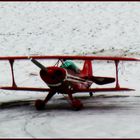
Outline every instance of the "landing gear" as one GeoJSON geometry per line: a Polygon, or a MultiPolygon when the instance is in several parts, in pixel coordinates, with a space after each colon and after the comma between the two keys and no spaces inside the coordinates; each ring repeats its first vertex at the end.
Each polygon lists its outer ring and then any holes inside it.
{"type": "Polygon", "coordinates": [[[51,90],[46,97],[45,100],[39,100],[41,99],[36,100],[35,105],[35,106],[37,110],[41,110],[45,109],[45,104],[54,96],[56,92],[55,92],[51,90]]]}
{"type": "Polygon", "coordinates": [[[38,99],[37,101],[36,99],[35,106],[37,110],[43,110],[45,107],[45,102],[42,100],[38,99]]]}
{"type": "Polygon", "coordinates": [[[73,109],[77,111],[82,109],[83,107],[83,105],[81,101],[77,99],[75,99],[72,101],[72,105],[73,109]]]}
{"type": "MultiPolygon", "coordinates": [[[[41,110],[45,109],[45,104],[55,95],[56,91],[52,90],[50,90],[50,91],[46,97],[45,100],[39,100],[41,99],[36,100],[35,105],[35,106],[37,110],[41,110]]],[[[74,110],[79,110],[83,108],[83,105],[81,101],[77,99],[75,99],[73,98],[71,90],[68,90],[64,92],[67,93],[71,102],[71,106],[72,106],[74,110]]]]}
{"type": "Polygon", "coordinates": [[[70,101],[71,99],[71,104],[74,110],[81,110],[83,107],[83,105],[81,101],[77,99],[74,99],[72,95],[71,91],[67,91],[70,101]]]}
{"type": "Polygon", "coordinates": [[[93,93],[91,92],[89,92],[90,97],[94,96],[93,95],[93,93]]]}

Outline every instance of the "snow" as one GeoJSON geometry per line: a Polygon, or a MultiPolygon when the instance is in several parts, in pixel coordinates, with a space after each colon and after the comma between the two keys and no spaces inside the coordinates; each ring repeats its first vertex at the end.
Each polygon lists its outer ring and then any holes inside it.
{"type": "MultiPolygon", "coordinates": [[[[82,55],[123,56],[139,58],[140,45],[140,3],[138,2],[54,2],[2,2],[0,5],[0,51],[1,49],[0,56],[31,55],[82,55]]],[[[89,97],[88,93],[77,93],[74,96],[80,99],[84,105],[83,109],[79,111],[73,111],[66,99],[61,95],[57,95],[49,102],[44,111],[36,111],[34,107],[34,100],[41,98],[45,98],[46,93],[36,92],[10,91],[0,90],[0,138],[140,138],[140,122],[139,118],[140,112],[140,89],[139,85],[140,79],[140,66],[139,62],[121,62],[119,65],[119,81],[122,86],[136,89],[135,91],[127,92],[108,92],[95,93],[93,97],[89,97]]],[[[29,61],[16,61],[14,65],[15,76],[17,85],[23,86],[47,87],[39,77],[39,69],[29,61]]],[[[94,61],[93,66],[94,74],[101,76],[115,76],[115,66],[113,62],[108,63],[105,61],[94,61]]],[[[8,62],[0,61],[0,85],[10,85],[12,80],[11,79],[10,67],[8,62]]],[[[56,63],[53,61],[42,61],[42,63],[48,66],[56,63]]],[[[103,86],[104,87],[114,87],[115,83],[103,86]]],[[[76,61],[78,66],[82,67],[83,62],[76,61]]],[[[92,87],[97,87],[99,86],[93,83],[92,87]]]]}

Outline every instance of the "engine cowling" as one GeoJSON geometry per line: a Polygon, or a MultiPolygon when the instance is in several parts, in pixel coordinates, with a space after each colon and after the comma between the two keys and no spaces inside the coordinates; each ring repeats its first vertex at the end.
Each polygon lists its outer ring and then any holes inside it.
{"type": "Polygon", "coordinates": [[[46,69],[41,69],[40,74],[40,75],[42,79],[47,85],[51,87],[52,86],[60,86],[62,83],[66,78],[66,70],[62,68],[58,67],[46,67],[46,69]]]}

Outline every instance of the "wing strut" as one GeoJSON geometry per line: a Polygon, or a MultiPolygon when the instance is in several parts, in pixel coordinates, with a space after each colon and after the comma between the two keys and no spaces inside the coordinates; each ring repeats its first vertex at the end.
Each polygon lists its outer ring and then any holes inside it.
{"type": "Polygon", "coordinates": [[[12,87],[17,87],[14,76],[14,72],[13,68],[14,60],[13,59],[9,59],[10,67],[11,67],[12,77],[12,87]]]}
{"type": "Polygon", "coordinates": [[[119,60],[115,60],[116,73],[116,89],[120,89],[119,81],[118,74],[118,68],[119,60]]]}

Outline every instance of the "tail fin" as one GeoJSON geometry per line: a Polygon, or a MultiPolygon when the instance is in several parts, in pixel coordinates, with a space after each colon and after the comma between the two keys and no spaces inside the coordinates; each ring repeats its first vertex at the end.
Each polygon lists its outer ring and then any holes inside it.
{"type": "Polygon", "coordinates": [[[91,60],[85,60],[82,71],[81,72],[81,76],[84,77],[84,76],[91,77],[93,75],[92,72],[92,65],[91,60]]]}
{"type": "Polygon", "coordinates": [[[92,64],[90,60],[85,60],[84,64],[83,69],[81,72],[81,77],[82,77],[86,79],[88,79],[99,85],[102,85],[112,83],[115,81],[115,78],[111,77],[105,77],[93,76],[92,68],[92,64]]]}

